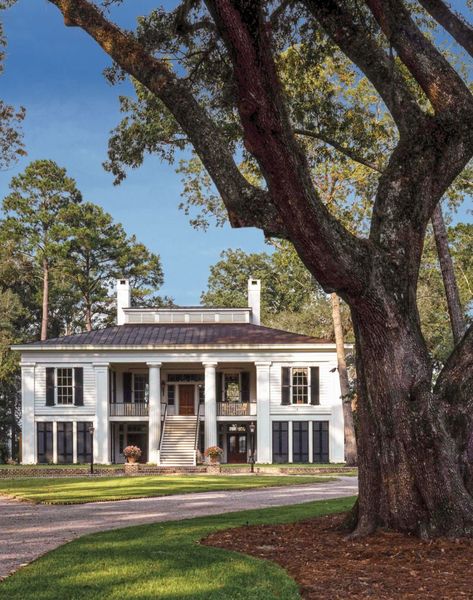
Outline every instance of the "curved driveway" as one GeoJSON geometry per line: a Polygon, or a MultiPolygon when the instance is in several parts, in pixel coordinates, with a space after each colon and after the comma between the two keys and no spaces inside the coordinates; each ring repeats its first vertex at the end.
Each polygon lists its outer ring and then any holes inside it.
{"type": "Polygon", "coordinates": [[[19,501],[0,496],[0,580],[19,568],[58,546],[83,535],[95,532],[162,521],[179,520],[236,511],[294,504],[353,495],[357,494],[357,479],[353,477],[340,477],[336,480],[323,483],[256,489],[241,491],[224,491],[198,493],[76,505],[42,505],[19,501]]]}

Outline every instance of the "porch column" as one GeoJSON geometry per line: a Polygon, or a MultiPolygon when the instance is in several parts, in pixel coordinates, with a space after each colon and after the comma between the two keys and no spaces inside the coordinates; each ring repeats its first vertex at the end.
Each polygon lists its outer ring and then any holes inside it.
{"type": "Polygon", "coordinates": [[[270,370],[271,362],[255,362],[256,370],[257,422],[257,463],[272,463],[272,458],[271,422],[270,417],[270,370]]]}
{"type": "Polygon", "coordinates": [[[35,363],[21,363],[21,382],[22,404],[22,464],[34,464],[36,461],[36,439],[34,411],[35,375],[35,363]]]}
{"type": "Polygon", "coordinates": [[[94,462],[101,464],[110,464],[110,433],[109,410],[109,363],[93,363],[95,374],[96,410],[95,428],[94,437],[94,446],[93,450],[94,456],[94,462]]]}
{"type": "Polygon", "coordinates": [[[216,367],[218,363],[214,362],[207,362],[203,364],[205,371],[205,448],[217,445],[217,419],[216,376],[216,367]]]}
{"type": "Polygon", "coordinates": [[[161,381],[160,368],[162,363],[157,362],[147,363],[149,370],[149,422],[148,445],[148,462],[158,464],[159,462],[159,446],[161,426],[161,381]]]}

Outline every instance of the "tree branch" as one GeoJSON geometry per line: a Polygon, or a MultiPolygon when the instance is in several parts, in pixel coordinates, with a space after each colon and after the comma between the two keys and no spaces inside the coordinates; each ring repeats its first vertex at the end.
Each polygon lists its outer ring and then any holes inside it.
{"type": "Polygon", "coordinates": [[[460,14],[453,11],[441,0],[419,0],[419,2],[424,8],[472,57],[473,55],[473,27],[460,14]]]}
{"type": "Polygon", "coordinates": [[[232,59],[234,76],[237,90],[237,105],[244,132],[245,146],[255,157],[267,182],[272,201],[286,224],[289,236],[305,264],[315,275],[325,289],[348,289],[354,297],[362,291],[369,273],[371,256],[367,246],[363,242],[352,235],[331,215],[319,198],[312,182],[310,170],[306,157],[294,136],[276,72],[268,24],[264,19],[260,2],[252,0],[207,0],[206,3],[232,59]]]}
{"type": "Polygon", "coordinates": [[[141,83],[151,92],[160,98],[188,137],[216,186],[228,211],[230,223],[234,227],[242,227],[253,226],[261,228],[267,236],[285,236],[285,227],[277,212],[269,201],[268,193],[249,184],[237,167],[225,139],[204,110],[196,101],[185,82],[179,79],[170,70],[167,64],[150,55],[133,36],[124,32],[107,20],[93,4],[86,0],[48,0],[62,12],[66,25],[80,27],[90,35],[118,65],[141,83]]]}
{"type": "Polygon", "coordinates": [[[344,0],[305,0],[306,5],[310,12],[334,42],[351,61],[361,69],[377,90],[394,119],[401,134],[410,132],[413,127],[422,119],[424,115],[415,98],[409,89],[403,76],[394,62],[379,45],[367,24],[361,21],[359,17],[344,0]]]}
{"type": "Polygon", "coordinates": [[[412,19],[402,0],[365,0],[368,6],[390,44],[394,47],[402,61],[419,84],[430,101],[436,112],[455,111],[464,107],[472,111],[472,98],[467,86],[455,70],[436,47],[426,38],[412,19]]]}
{"type": "Polygon", "coordinates": [[[322,133],[311,130],[303,129],[295,129],[294,131],[296,134],[317,139],[329,145],[352,160],[356,162],[380,173],[383,173],[382,169],[372,162],[367,160],[361,155],[350,148],[348,148],[332,138],[322,133]]]}

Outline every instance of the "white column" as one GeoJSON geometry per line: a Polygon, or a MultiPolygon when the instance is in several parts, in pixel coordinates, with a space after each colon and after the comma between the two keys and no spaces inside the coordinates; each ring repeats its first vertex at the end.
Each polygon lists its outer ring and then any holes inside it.
{"type": "Polygon", "coordinates": [[[159,446],[161,426],[161,377],[160,362],[151,362],[146,364],[149,368],[149,422],[148,445],[148,462],[158,464],[159,462],[159,446]]]}
{"type": "Polygon", "coordinates": [[[110,463],[110,433],[109,410],[109,384],[108,363],[94,363],[95,377],[96,403],[96,413],[94,437],[94,462],[101,464],[106,464],[110,463]]]}
{"type": "Polygon", "coordinates": [[[22,464],[32,464],[36,463],[36,439],[35,430],[34,407],[35,383],[35,363],[22,363],[21,368],[21,382],[22,404],[22,464]]]}
{"type": "Polygon", "coordinates": [[[308,433],[309,437],[308,442],[309,463],[313,463],[313,422],[311,419],[308,423],[308,433]]]}
{"type": "Polygon", "coordinates": [[[216,381],[216,367],[218,363],[214,362],[207,362],[203,364],[205,370],[205,448],[217,445],[217,414],[216,381]]]}
{"type": "Polygon", "coordinates": [[[255,362],[256,370],[257,424],[257,463],[272,463],[272,458],[271,420],[270,417],[270,370],[271,362],[255,362]]]}
{"type": "Polygon", "coordinates": [[[288,425],[288,461],[289,463],[293,463],[293,422],[289,420],[288,425]]]}
{"type": "Polygon", "coordinates": [[[73,463],[76,464],[77,462],[77,421],[74,421],[73,424],[73,463]]]}
{"type": "Polygon", "coordinates": [[[56,464],[58,463],[58,454],[57,449],[58,451],[57,444],[57,421],[53,421],[53,463],[56,464]]]}

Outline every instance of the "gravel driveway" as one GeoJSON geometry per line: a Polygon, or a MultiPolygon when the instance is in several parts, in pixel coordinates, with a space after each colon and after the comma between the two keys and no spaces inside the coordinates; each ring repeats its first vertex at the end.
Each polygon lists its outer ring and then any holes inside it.
{"type": "Polygon", "coordinates": [[[224,491],[204,493],[194,493],[161,497],[71,505],[37,505],[0,496],[0,580],[19,568],[54,548],[83,535],[95,532],[161,521],[177,520],[236,511],[294,504],[353,495],[357,494],[357,479],[353,477],[340,477],[336,480],[325,483],[309,484],[238,491],[224,491]]]}

